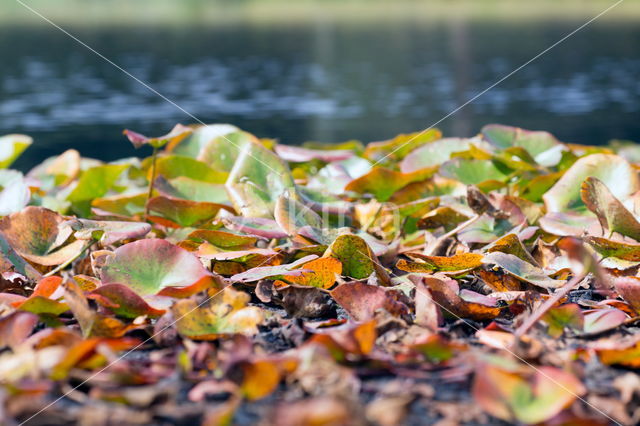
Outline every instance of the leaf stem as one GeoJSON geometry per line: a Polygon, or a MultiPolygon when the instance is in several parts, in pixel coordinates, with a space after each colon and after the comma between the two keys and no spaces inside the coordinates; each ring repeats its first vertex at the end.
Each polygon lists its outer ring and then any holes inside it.
{"type": "Polygon", "coordinates": [[[76,255],[71,258],[55,268],[42,276],[45,278],[53,275],[62,270],[72,263],[74,261],[80,257],[86,250],[92,246],[95,241],[94,239],[91,239],[76,255]]]}
{"type": "Polygon", "coordinates": [[[149,215],[149,208],[148,204],[153,195],[153,191],[154,183],[156,176],[156,164],[157,160],[158,148],[154,146],[152,155],[151,176],[149,182],[148,188],[147,199],[145,203],[145,209],[144,216],[146,221],[149,215]]]}

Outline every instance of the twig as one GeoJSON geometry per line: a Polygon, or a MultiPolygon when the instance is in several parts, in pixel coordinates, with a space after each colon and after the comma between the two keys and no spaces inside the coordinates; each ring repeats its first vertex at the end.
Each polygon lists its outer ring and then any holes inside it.
{"type": "Polygon", "coordinates": [[[579,274],[575,276],[549,298],[518,327],[514,333],[514,342],[516,342],[552,307],[560,300],[564,297],[579,283],[580,283],[585,276],[585,274],[579,274]]]}
{"type": "Polygon", "coordinates": [[[477,221],[482,215],[476,215],[471,218],[450,231],[442,235],[435,240],[425,249],[425,255],[431,255],[434,249],[438,247],[440,243],[448,238],[453,236],[459,232],[477,221]]]}

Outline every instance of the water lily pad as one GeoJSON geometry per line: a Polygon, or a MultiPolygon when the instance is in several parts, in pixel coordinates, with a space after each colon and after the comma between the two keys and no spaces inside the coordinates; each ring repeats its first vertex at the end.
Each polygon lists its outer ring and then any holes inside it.
{"type": "Polygon", "coordinates": [[[347,191],[352,191],[364,194],[367,193],[373,194],[378,201],[386,201],[397,191],[410,183],[424,180],[430,178],[438,170],[435,168],[422,169],[411,173],[403,173],[381,167],[374,167],[370,172],[350,182],[344,189],[347,191]]]}
{"type": "Polygon", "coordinates": [[[112,187],[120,176],[129,166],[125,164],[111,164],[107,165],[103,165],[91,168],[83,172],[77,184],[71,193],[67,196],[67,200],[72,203],[73,209],[81,215],[86,216],[90,214],[91,201],[97,198],[104,196],[112,187]]]}
{"type": "Polygon", "coordinates": [[[292,198],[285,194],[283,194],[277,199],[274,210],[274,214],[276,221],[280,228],[286,231],[289,236],[296,235],[301,227],[323,228],[322,218],[308,206],[292,198]]]}
{"type": "Polygon", "coordinates": [[[438,129],[433,128],[425,131],[398,135],[392,139],[385,141],[368,143],[364,152],[364,157],[375,162],[387,163],[396,160],[400,160],[420,146],[432,142],[441,138],[442,134],[438,129]]]}
{"type": "Polygon", "coordinates": [[[31,193],[22,173],[14,170],[6,170],[0,169],[0,216],[5,216],[12,213],[18,212],[28,204],[31,196],[31,193]]]}
{"type": "Polygon", "coordinates": [[[479,160],[473,159],[457,158],[443,163],[440,167],[440,174],[444,177],[455,179],[467,185],[476,185],[488,181],[506,181],[507,175],[502,171],[490,160],[479,160]]]}
{"type": "Polygon", "coordinates": [[[274,151],[284,160],[290,162],[306,162],[316,159],[327,163],[337,161],[345,160],[355,155],[351,150],[317,150],[293,146],[277,144],[274,151]]]}
{"type": "Polygon", "coordinates": [[[7,168],[32,144],[33,140],[31,137],[20,134],[8,134],[0,137],[0,168],[7,168]]]}
{"type": "Polygon", "coordinates": [[[581,198],[580,190],[583,182],[589,177],[596,177],[609,188],[614,197],[624,200],[640,189],[640,183],[636,172],[628,162],[621,157],[609,154],[592,154],[576,161],[557,182],[551,189],[544,194],[543,199],[548,212],[565,212],[569,210],[584,208],[584,204],[581,198]]]}
{"type": "Polygon", "coordinates": [[[135,239],[143,237],[151,231],[151,227],[148,223],[138,222],[114,221],[98,221],[86,219],[72,219],[63,224],[69,226],[75,231],[74,236],[78,239],[94,239],[101,242],[105,246],[127,239],[135,239]]]}
{"type": "Polygon", "coordinates": [[[252,235],[260,236],[265,238],[274,239],[284,238],[288,236],[287,232],[281,229],[275,220],[264,218],[247,218],[237,216],[233,217],[226,217],[221,221],[229,228],[241,232],[252,235]]]}
{"type": "Polygon", "coordinates": [[[211,221],[218,213],[222,209],[235,213],[232,208],[225,205],[205,202],[198,202],[161,196],[157,196],[149,200],[148,205],[148,209],[151,214],[150,218],[156,222],[170,226],[191,227],[197,227],[211,221]],[[163,222],[155,219],[157,215],[172,222],[172,223],[163,222]]]}
{"type": "Polygon", "coordinates": [[[135,148],[139,148],[147,144],[155,148],[160,148],[169,143],[176,143],[188,136],[193,130],[185,125],[177,124],[168,134],[157,137],[148,137],[139,133],[134,132],[128,129],[123,132],[134,146],[135,148]]]}
{"type": "Polygon", "coordinates": [[[204,267],[197,257],[185,250],[162,239],[145,239],[126,244],[116,249],[112,257],[108,259],[106,264],[101,271],[101,279],[104,284],[118,283],[127,285],[137,293],[141,295],[154,294],[167,287],[188,287],[211,275],[204,267]]]}
{"type": "Polygon", "coordinates": [[[471,144],[482,144],[483,142],[478,139],[452,138],[445,138],[421,146],[413,151],[404,158],[400,164],[401,171],[405,173],[413,172],[423,168],[439,165],[451,159],[451,154],[468,150],[471,144]]]}
{"type": "Polygon", "coordinates": [[[481,132],[487,141],[500,148],[522,147],[533,156],[538,164],[548,167],[554,166],[558,164],[562,155],[562,151],[566,149],[554,136],[545,131],[532,131],[514,127],[495,124],[484,126],[481,132]]]}
{"type": "Polygon", "coordinates": [[[192,232],[188,235],[188,239],[204,241],[216,247],[229,251],[234,251],[248,249],[254,247],[259,238],[254,236],[242,235],[222,230],[209,230],[201,229],[192,232]]]}
{"type": "MultiPolygon", "coordinates": [[[[158,158],[156,162],[156,174],[170,180],[176,178],[187,178],[199,181],[217,184],[222,184],[226,181],[228,174],[224,172],[217,171],[205,163],[189,157],[176,155],[169,155],[158,158]]],[[[151,173],[150,168],[147,172],[151,173]]]]}
{"type": "Polygon", "coordinates": [[[61,227],[65,221],[64,217],[55,212],[41,207],[29,206],[21,211],[6,217],[0,221],[0,233],[8,243],[19,255],[32,262],[42,265],[49,266],[58,265],[78,255],[86,243],[81,240],[76,240],[66,245],[61,246],[71,234],[71,227],[61,227]]]}
{"type": "Polygon", "coordinates": [[[144,315],[153,318],[161,316],[166,310],[156,309],[151,306],[141,297],[129,287],[122,284],[107,284],[99,287],[88,294],[87,297],[94,300],[101,305],[117,315],[126,318],[134,318],[144,315]]]}
{"type": "Polygon", "coordinates": [[[225,185],[229,193],[232,202],[237,211],[242,213],[243,217],[253,217],[272,218],[276,200],[287,191],[291,197],[295,197],[294,181],[286,164],[275,154],[256,142],[245,145],[240,153],[225,185]]]}
{"type": "Polygon", "coordinates": [[[169,197],[183,199],[200,202],[208,202],[231,205],[231,203],[224,185],[197,180],[185,176],[181,176],[168,180],[162,176],[158,176],[155,181],[154,185],[154,189],[162,195],[169,197]]]}
{"type": "Polygon", "coordinates": [[[237,127],[229,124],[209,124],[207,125],[197,125],[189,126],[193,131],[184,138],[168,144],[164,149],[168,152],[200,159],[199,156],[207,144],[218,138],[239,130],[237,127]]]}
{"type": "Polygon", "coordinates": [[[121,195],[94,199],[91,204],[94,209],[96,209],[101,213],[112,214],[123,217],[132,217],[137,215],[141,215],[144,211],[147,198],[147,193],[138,193],[140,194],[128,195],[121,195]]]}
{"type": "Polygon", "coordinates": [[[264,320],[261,308],[247,306],[250,299],[248,294],[227,287],[218,294],[203,303],[193,299],[182,300],[173,305],[172,310],[178,332],[183,336],[198,340],[211,340],[227,334],[256,334],[258,325],[264,320]]]}

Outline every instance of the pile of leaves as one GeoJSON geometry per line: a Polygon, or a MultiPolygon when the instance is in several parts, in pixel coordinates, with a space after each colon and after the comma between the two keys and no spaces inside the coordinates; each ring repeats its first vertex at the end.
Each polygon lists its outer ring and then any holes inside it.
{"type": "Polygon", "coordinates": [[[144,160],[129,158],[110,163],[82,157],[74,149],[48,159],[26,174],[7,168],[32,141],[24,134],[0,137],[0,416],[8,424],[202,424],[355,425],[520,423],[527,424],[637,424],[640,420],[640,276],[640,146],[620,142],[598,147],[562,143],[549,133],[489,124],[474,138],[445,138],[435,129],[366,145],[353,141],[330,145],[309,142],[298,148],[259,138],[229,125],[177,126],[167,135],[153,139],[128,130],[124,133],[136,147],[150,145],[154,153],[144,160]]]}

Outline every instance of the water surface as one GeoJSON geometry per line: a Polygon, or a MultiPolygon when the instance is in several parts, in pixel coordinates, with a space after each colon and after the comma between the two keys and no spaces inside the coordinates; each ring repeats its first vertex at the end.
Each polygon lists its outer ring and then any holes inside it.
{"type": "MultiPolygon", "coordinates": [[[[312,19],[303,25],[278,22],[257,25],[242,21],[229,25],[204,24],[68,26],[75,35],[204,122],[229,122],[261,136],[278,138],[285,143],[296,144],[307,140],[338,141],[353,139],[372,141],[426,128],[581,24],[585,19],[481,20],[459,18],[427,21],[383,18],[350,24],[349,19],[312,19]]],[[[0,134],[18,132],[33,135],[36,142],[19,161],[18,166],[25,169],[68,148],[76,148],[84,155],[109,160],[148,152],[135,152],[121,134],[123,127],[154,135],[164,133],[177,122],[190,123],[195,120],[50,26],[4,23],[0,28],[0,134]]],[[[563,141],[600,144],[612,138],[640,140],[640,26],[631,20],[602,21],[588,27],[437,126],[449,135],[471,136],[485,123],[496,122],[552,131],[563,141]]]]}

